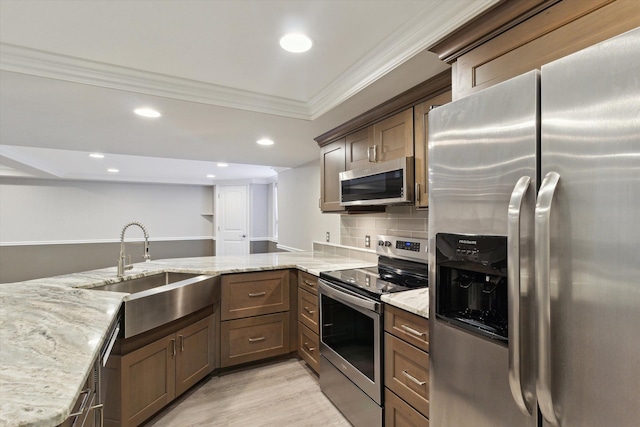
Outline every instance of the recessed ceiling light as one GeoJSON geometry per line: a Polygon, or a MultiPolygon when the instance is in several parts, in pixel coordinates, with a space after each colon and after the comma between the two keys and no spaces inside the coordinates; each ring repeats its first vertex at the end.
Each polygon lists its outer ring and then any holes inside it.
{"type": "Polygon", "coordinates": [[[92,153],[88,155],[93,158],[100,159],[104,158],[104,155],[100,153],[92,153]]]}
{"type": "Polygon", "coordinates": [[[118,173],[119,171],[119,169],[114,168],[110,168],[106,170],[110,173],[118,173]]]}
{"type": "Polygon", "coordinates": [[[134,110],[134,113],[141,116],[151,118],[156,118],[161,117],[161,113],[157,111],[150,108],[138,108],[134,110]]]}
{"type": "Polygon", "coordinates": [[[226,163],[218,163],[217,166],[220,167],[226,167],[229,165],[226,163]]]}
{"type": "Polygon", "coordinates": [[[213,174],[209,174],[205,176],[208,178],[215,178],[215,175],[213,174]]]}
{"type": "Polygon", "coordinates": [[[266,146],[273,145],[274,143],[274,141],[270,139],[266,138],[262,138],[257,141],[257,144],[266,146]]]}
{"type": "Polygon", "coordinates": [[[309,37],[304,34],[298,33],[290,33],[283,36],[280,40],[280,46],[285,50],[294,53],[300,53],[308,51],[312,47],[313,43],[309,37]]]}

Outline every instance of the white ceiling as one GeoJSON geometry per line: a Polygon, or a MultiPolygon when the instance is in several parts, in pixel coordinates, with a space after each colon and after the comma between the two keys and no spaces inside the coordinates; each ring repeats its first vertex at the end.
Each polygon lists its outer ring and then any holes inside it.
{"type": "Polygon", "coordinates": [[[304,1],[236,0],[38,1],[0,0],[0,176],[34,176],[51,178],[208,184],[228,179],[267,178],[283,168],[296,167],[318,158],[318,148],[313,138],[448,68],[425,48],[492,5],[498,0],[378,0],[304,1]],[[315,45],[307,54],[292,54],[279,49],[278,38],[289,30],[309,33],[315,45]],[[158,119],[145,119],[132,114],[133,108],[150,105],[164,115],[158,119]],[[266,136],[276,141],[270,148],[256,145],[255,141],[266,136]],[[88,152],[105,152],[105,160],[89,159],[88,152]],[[107,166],[121,169],[117,175],[106,172],[107,166]],[[226,169],[216,168],[217,161],[231,164],[226,169]],[[210,172],[217,176],[212,180],[204,177],[210,172]]]}

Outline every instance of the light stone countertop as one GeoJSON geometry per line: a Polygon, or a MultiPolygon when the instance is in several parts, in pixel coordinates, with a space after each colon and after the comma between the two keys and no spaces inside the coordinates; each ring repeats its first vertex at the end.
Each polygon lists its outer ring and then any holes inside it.
{"type": "MultiPolygon", "coordinates": [[[[93,291],[89,288],[120,281],[116,276],[116,267],[8,284],[0,284],[0,426],[56,426],[66,419],[99,351],[101,345],[121,303],[128,294],[93,291]]],[[[127,280],[167,271],[217,275],[231,273],[294,268],[317,275],[322,271],[366,267],[376,264],[317,252],[283,252],[240,256],[168,259],[137,264],[127,272],[127,280]]]]}
{"type": "MultiPolygon", "coordinates": [[[[93,291],[89,288],[121,281],[116,276],[116,267],[9,284],[0,284],[0,426],[56,426],[66,419],[77,396],[81,389],[121,303],[128,295],[121,293],[93,291]]],[[[126,280],[167,271],[216,275],[233,273],[295,268],[317,276],[323,271],[368,267],[374,263],[317,252],[282,252],[241,256],[208,257],[169,259],[136,264],[127,273],[126,280]]],[[[428,288],[382,296],[382,301],[424,317],[428,317],[428,288]]]]}
{"type": "Polygon", "coordinates": [[[414,314],[427,318],[429,317],[429,288],[421,288],[418,289],[383,295],[381,298],[383,302],[405,310],[414,314]]]}

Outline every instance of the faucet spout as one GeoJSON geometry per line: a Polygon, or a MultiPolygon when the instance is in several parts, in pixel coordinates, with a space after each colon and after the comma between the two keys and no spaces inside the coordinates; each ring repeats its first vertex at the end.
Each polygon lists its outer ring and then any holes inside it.
{"type": "Polygon", "coordinates": [[[143,257],[146,261],[150,261],[151,259],[149,252],[149,236],[145,227],[139,222],[134,221],[129,223],[124,226],[121,232],[120,244],[120,252],[118,262],[118,269],[117,276],[121,278],[124,274],[124,271],[132,269],[133,267],[130,260],[130,255],[129,258],[129,264],[127,264],[125,252],[124,240],[126,231],[129,227],[134,225],[140,227],[143,231],[145,240],[144,245],[144,252],[143,257]]]}

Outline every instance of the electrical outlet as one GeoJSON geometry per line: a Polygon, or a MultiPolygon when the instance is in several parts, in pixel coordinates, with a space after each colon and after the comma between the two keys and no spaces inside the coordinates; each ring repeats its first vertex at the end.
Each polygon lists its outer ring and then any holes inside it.
{"type": "Polygon", "coordinates": [[[365,247],[368,248],[369,248],[371,244],[370,237],[371,236],[367,235],[365,237],[365,247]]]}
{"type": "Polygon", "coordinates": [[[326,234],[326,242],[330,242],[330,232],[327,231],[326,234]]]}

